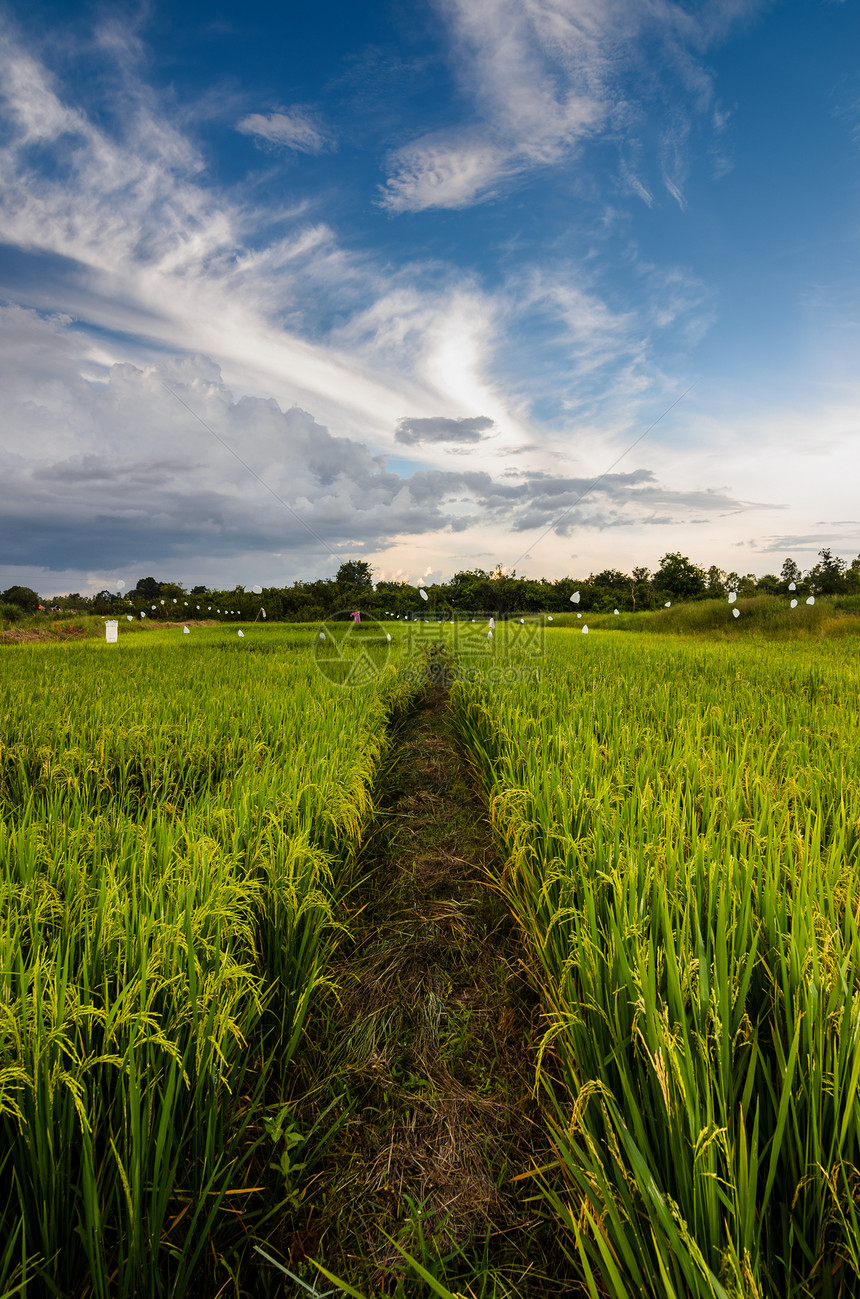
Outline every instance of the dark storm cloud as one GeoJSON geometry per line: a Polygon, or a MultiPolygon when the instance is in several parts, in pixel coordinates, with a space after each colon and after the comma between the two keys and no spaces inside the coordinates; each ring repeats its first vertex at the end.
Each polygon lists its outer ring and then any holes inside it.
{"type": "Polygon", "coordinates": [[[557,521],[557,533],[566,537],[577,524],[586,523],[591,527],[623,526],[635,522],[644,526],[685,521],[690,523],[689,512],[693,510],[719,514],[759,507],[753,503],[742,502],[721,491],[677,491],[662,485],[651,470],[641,469],[628,473],[608,474],[599,480],[558,476],[554,478],[544,473],[525,476],[522,482],[493,483],[491,489],[480,501],[490,511],[510,511],[512,531],[519,532],[550,526],[557,521]]]}
{"type": "MultiPolygon", "coordinates": [[[[584,478],[525,471],[519,479],[477,470],[420,469],[405,477],[386,468],[386,459],[355,439],[335,435],[298,406],[283,411],[273,399],[233,396],[212,361],[204,357],[177,358],[145,368],[115,363],[99,383],[83,377],[65,322],[45,321],[32,312],[0,311],[0,330],[9,346],[0,346],[0,551],[6,564],[55,571],[107,572],[135,565],[165,565],[188,574],[235,554],[289,557],[297,575],[345,548],[379,553],[399,538],[489,526],[501,531],[525,532],[557,525],[557,531],[683,520],[745,507],[724,493],[672,492],[648,469],[608,475],[595,484],[584,478]],[[165,383],[218,435],[214,439],[165,388],[165,383]]],[[[492,422],[480,416],[472,420],[409,421],[407,436],[425,436],[428,423],[437,436],[479,439],[492,422]]]]}
{"type": "Polygon", "coordinates": [[[413,445],[424,443],[442,443],[449,442],[474,444],[484,440],[482,435],[494,427],[494,421],[488,417],[479,416],[470,418],[455,419],[442,417],[422,418],[404,418],[398,422],[395,438],[400,444],[413,445]]]}

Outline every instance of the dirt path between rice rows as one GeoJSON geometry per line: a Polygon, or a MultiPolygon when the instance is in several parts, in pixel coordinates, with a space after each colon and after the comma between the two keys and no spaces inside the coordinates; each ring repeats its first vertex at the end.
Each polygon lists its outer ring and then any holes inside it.
{"type": "Polygon", "coordinates": [[[540,1011],[524,977],[519,942],[502,900],[486,886],[486,868],[498,861],[485,805],[478,795],[453,730],[444,680],[431,681],[422,702],[400,725],[384,781],[373,835],[363,854],[363,886],[351,900],[349,926],[354,937],[337,973],[340,995],[327,1026],[322,1071],[338,1077],[346,1116],[321,1166],[315,1212],[280,1246],[296,1262],[313,1257],[367,1295],[392,1293],[410,1272],[390,1236],[451,1289],[480,1294],[540,1295],[573,1290],[546,1210],[527,1199],[535,1193],[530,1179],[511,1179],[552,1159],[534,1101],[534,1045],[540,1034],[540,1011]]]}

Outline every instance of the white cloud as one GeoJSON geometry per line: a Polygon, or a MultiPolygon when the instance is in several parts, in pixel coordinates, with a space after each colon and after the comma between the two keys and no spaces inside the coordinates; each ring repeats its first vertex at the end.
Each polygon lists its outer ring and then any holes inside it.
{"type": "Polygon", "coordinates": [[[255,136],[272,144],[308,154],[320,154],[334,147],[330,135],[304,110],[295,108],[267,114],[256,113],[247,115],[238,122],[236,128],[240,133],[255,136]]]}
{"type": "MultiPolygon", "coordinates": [[[[332,227],[299,201],[270,209],[214,187],[200,152],[126,61],[118,95],[88,116],[29,51],[10,38],[0,48],[0,239],[17,248],[22,301],[41,309],[8,316],[0,397],[7,563],[25,535],[34,540],[30,567],[75,545],[81,573],[99,574],[99,546],[107,563],[118,535],[127,554],[215,578],[229,556],[297,554],[294,575],[307,574],[308,536],[276,505],[214,458],[219,448],[160,387],[160,376],[178,388],[336,548],[355,537],[367,553],[413,573],[416,552],[454,567],[512,558],[511,529],[552,518],[569,476],[597,476],[683,386],[660,368],[656,337],[675,330],[677,354],[707,322],[710,304],[702,285],[682,270],[645,267],[628,244],[635,291],[609,300],[600,291],[599,258],[562,265],[553,249],[542,250],[539,272],[512,254],[492,291],[473,274],[427,260],[406,265],[345,250],[332,227]],[[408,481],[386,471],[379,454],[404,455],[395,433],[406,411],[410,421],[492,419],[495,436],[461,444],[454,474],[448,442],[421,441],[422,475],[408,481]],[[506,471],[515,463],[529,491],[506,496],[506,471]],[[554,481],[538,490],[538,470],[554,481]]],[[[475,129],[415,142],[413,167],[401,173],[403,207],[424,203],[434,156],[448,204],[489,193],[523,168],[561,159],[618,110],[613,67],[629,48],[611,43],[609,14],[622,33],[625,5],[475,0],[475,17],[453,0],[448,12],[465,16],[460,57],[478,105],[475,129]],[[570,37],[573,12],[584,34],[578,56],[570,37]],[[478,38],[482,15],[487,21],[486,50],[469,50],[478,38]]],[[[658,481],[613,485],[614,496],[575,516],[578,552],[624,568],[638,547],[677,549],[676,520],[708,515],[701,553],[724,554],[730,526],[715,517],[743,499],[788,502],[791,512],[779,535],[810,535],[831,504],[846,518],[856,477],[856,396],[853,387],[840,412],[810,408],[795,416],[773,403],[767,420],[693,417],[685,401],[663,453],[662,428],[623,469],[649,468],[658,481]]],[[[732,6],[707,6],[685,25],[672,6],[655,4],[642,11],[673,21],[691,49],[703,48],[732,6]]],[[[536,573],[566,571],[571,546],[551,533],[532,562],[536,573]]],[[[686,139],[680,125],[667,160],[682,182],[686,139]]],[[[732,393],[734,411],[744,410],[745,392],[732,393]]]]}
{"type": "MultiPolygon", "coordinates": [[[[0,310],[0,472],[5,488],[0,506],[0,550],[8,583],[42,571],[24,582],[46,592],[60,583],[49,571],[64,572],[67,586],[99,588],[110,573],[168,571],[186,581],[240,579],[242,565],[280,582],[329,570],[346,554],[384,555],[410,545],[412,555],[454,553],[450,537],[457,535],[462,555],[492,547],[503,554],[514,549],[514,534],[548,526],[568,511],[560,534],[587,529],[594,533],[683,522],[695,514],[712,516],[743,507],[730,493],[673,487],[646,469],[608,474],[583,504],[576,504],[589,482],[587,477],[524,471],[515,478],[495,476],[459,461],[456,472],[427,468],[404,477],[395,473],[359,439],[336,436],[298,406],[285,410],[272,400],[233,395],[210,358],[185,356],[142,368],[125,363],[112,365],[103,384],[81,377],[79,350],[88,343],[67,320],[14,308],[0,310]],[[242,457],[243,466],[166,389],[171,390],[242,457]]],[[[408,420],[410,434],[422,440],[478,436],[489,431],[488,417],[453,419],[408,420]]],[[[545,546],[549,571],[560,540],[554,536],[545,546]]]]}
{"type": "MultiPolygon", "coordinates": [[[[10,36],[0,50],[0,78],[6,89],[5,113],[11,125],[0,145],[0,238],[33,256],[27,301],[41,309],[64,310],[83,329],[92,324],[101,332],[87,374],[97,374],[114,360],[155,361],[166,349],[212,355],[233,389],[271,396],[284,406],[298,401],[336,433],[358,429],[369,444],[394,451],[397,422],[402,416],[472,418],[476,411],[493,420],[501,435],[491,454],[536,441],[529,409],[535,391],[534,352],[520,339],[505,345],[518,317],[544,309],[557,338],[540,337],[547,351],[571,336],[576,358],[570,384],[613,364],[623,367],[618,382],[628,383],[634,352],[643,373],[646,344],[632,340],[640,322],[605,307],[595,289],[580,287],[577,277],[543,270],[539,277],[513,273],[490,294],[460,270],[415,262],[399,272],[340,246],[334,231],[302,205],[270,211],[213,189],[198,149],[168,121],[126,54],[118,95],[97,118],[66,104],[50,72],[10,36]],[[34,164],[31,142],[57,166],[34,164]]],[[[546,99],[547,89],[522,85],[506,120],[533,124],[542,116],[553,122],[551,138],[578,130],[585,117],[581,97],[558,90],[556,109],[546,99]]],[[[450,196],[474,194],[503,163],[501,155],[460,136],[448,159],[461,159],[439,182],[450,196]]],[[[543,0],[514,23],[507,60],[515,71],[527,24],[544,13],[543,0]]],[[[429,184],[432,169],[422,163],[401,177],[404,197],[411,186],[429,184]]],[[[489,453],[481,445],[468,449],[470,465],[489,467],[489,453]]],[[[428,443],[423,455],[443,466],[446,450],[428,443]]],[[[491,81],[501,57],[498,49],[481,76],[491,81]]],[[[531,144],[536,156],[549,156],[534,127],[531,144]]]]}
{"type": "Polygon", "coordinates": [[[392,174],[384,186],[381,200],[382,206],[393,212],[417,211],[433,208],[459,209],[492,197],[496,183],[515,169],[510,153],[488,141],[480,139],[437,139],[427,137],[396,152],[390,159],[392,174]]]}
{"type": "MultiPolygon", "coordinates": [[[[763,6],[764,0],[705,4],[696,16],[665,0],[643,6],[640,0],[436,0],[450,31],[452,61],[463,92],[474,104],[475,122],[468,133],[437,133],[421,137],[391,154],[389,179],[381,190],[381,203],[393,212],[462,207],[492,198],[506,181],[537,168],[568,162],[576,148],[594,135],[607,134],[620,141],[637,127],[629,100],[632,95],[649,96],[663,73],[677,79],[690,104],[686,112],[709,113],[709,121],[721,120],[714,108],[712,78],[699,60],[703,49],[763,6]],[[643,61],[641,39],[646,31],[650,38],[646,65],[643,61]]],[[[663,181],[670,194],[683,207],[682,174],[686,163],[681,147],[687,124],[682,112],[676,112],[662,160],[663,181]]],[[[619,162],[621,181],[650,205],[652,192],[626,161],[619,162]]]]}
{"type": "Polygon", "coordinates": [[[0,144],[0,240],[25,251],[26,296],[33,305],[49,309],[60,307],[83,325],[131,336],[102,344],[115,358],[156,356],[163,347],[203,352],[216,357],[234,383],[270,393],[282,402],[312,402],[325,420],[344,428],[357,419],[369,430],[389,439],[404,409],[429,416],[450,403],[447,395],[431,391],[393,356],[391,372],[373,356],[372,346],[356,357],[332,347],[315,328],[315,316],[336,305],[340,318],[387,292],[391,278],[359,255],[345,253],[325,223],[245,204],[209,187],[201,154],[162,116],[145,86],[134,84],[134,68],[126,69],[121,98],[111,101],[103,119],[117,124],[109,130],[76,108],[67,107],[49,71],[9,35],[0,47],[0,77],[5,101],[0,106],[7,128],[0,144]],[[275,239],[265,239],[270,220],[288,224],[275,239]]]}

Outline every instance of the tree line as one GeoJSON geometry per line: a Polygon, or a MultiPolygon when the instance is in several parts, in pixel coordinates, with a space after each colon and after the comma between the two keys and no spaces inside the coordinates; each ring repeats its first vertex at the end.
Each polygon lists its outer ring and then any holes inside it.
{"type": "Polygon", "coordinates": [[[491,573],[480,568],[457,571],[449,581],[426,586],[427,602],[420,598],[419,587],[406,582],[374,581],[370,563],[356,559],[341,564],[334,578],[295,582],[285,587],[266,587],[260,595],[239,586],[224,590],[197,585],[187,591],[182,584],[145,576],[129,592],[102,590],[91,596],[76,593],[47,600],[28,587],[14,586],[0,594],[0,614],[8,619],[28,613],[91,613],[104,616],[143,615],[156,621],[236,618],[311,622],[357,609],[377,617],[467,612],[524,613],[569,611],[571,594],[581,592],[577,608],[583,612],[640,611],[661,607],[667,603],[723,598],[732,590],[740,596],[765,595],[860,595],[860,555],[848,564],[826,547],[818,552],[818,561],[805,574],[792,558],[785,559],[779,575],[727,572],[714,565],[705,569],[677,551],[664,554],[655,573],[638,566],[629,574],[612,568],[580,578],[530,579],[498,566],[491,573]]]}

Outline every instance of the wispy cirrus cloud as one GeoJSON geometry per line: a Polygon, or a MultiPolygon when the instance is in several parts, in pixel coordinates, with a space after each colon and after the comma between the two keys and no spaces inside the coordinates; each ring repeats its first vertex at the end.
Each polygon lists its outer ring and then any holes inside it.
{"type": "MultiPolygon", "coordinates": [[[[530,246],[514,232],[489,271],[452,241],[419,245],[340,236],[318,200],[292,186],[271,200],[267,180],[286,171],[272,152],[240,187],[220,184],[191,122],[205,120],[151,90],[135,41],[116,37],[100,47],[122,70],[82,88],[39,59],[36,42],[8,33],[0,48],[0,264],[19,301],[39,310],[11,318],[3,340],[2,478],[6,492],[4,555],[48,565],[73,536],[76,564],[95,570],[114,543],[130,563],[147,555],[205,579],[234,554],[295,556],[294,576],[312,572],[313,545],[291,519],[201,460],[200,432],[159,384],[163,378],[237,445],[331,547],[404,558],[457,533],[451,565],[488,552],[505,561],[511,532],[543,531],[573,505],[562,526],[543,543],[541,571],[562,571],[573,533],[603,530],[597,549],[644,528],[654,547],[675,548],[672,528],[754,507],[738,497],[791,499],[793,458],[776,484],[753,464],[741,474],[733,440],[757,447],[762,431],[737,434],[734,413],[716,428],[684,416],[683,464],[677,441],[661,459],[660,432],[645,443],[647,476],[612,475],[581,506],[575,503],[580,483],[596,478],[681,389],[677,374],[708,320],[713,298],[692,270],[645,263],[633,237],[613,244],[615,283],[597,234],[586,249],[571,238],[530,246]],[[697,469],[694,449],[707,441],[720,453],[697,469]],[[386,469],[386,453],[398,464],[427,466],[409,476],[386,469]]],[[[416,139],[403,210],[432,178],[432,154],[445,202],[465,207],[530,168],[561,163],[595,133],[630,127],[634,115],[618,100],[606,5],[475,0],[476,13],[488,16],[487,51],[461,55],[480,112],[458,129],[416,139]],[[581,55],[568,54],[573,9],[584,35],[581,55]],[[532,85],[523,49],[539,74],[532,85]]],[[[710,81],[694,75],[713,31],[703,28],[705,5],[691,26],[675,14],[678,47],[690,61],[690,100],[708,99],[710,81]]],[[[299,154],[314,138],[260,113],[255,139],[299,154]]],[[[823,448],[822,421],[805,412],[796,427],[797,455],[823,448]]],[[[246,164],[261,161],[232,131],[239,114],[233,101],[217,120],[246,164]]],[[[815,508],[832,492],[834,455],[827,451],[815,508]]],[[[667,153],[667,171],[681,183],[687,139],[680,131],[677,162],[667,153]]],[[[445,12],[463,16],[477,50],[477,20],[452,0],[445,12]]],[[[606,561],[627,564],[621,540],[606,561]]],[[[784,440],[784,410],[770,415],[784,440]]],[[[625,34],[616,57],[630,54],[625,34]]]]}
{"type": "Polygon", "coordinates": [[[381,205],[394,213],[435,208],[460,209],[493,197],[499,182],[518,171],[516,160],[509,150],[487,138],[459,134],[455,136],[425,137],[398,150],[390,159],[392,174],[381,190],[381,205]]]}
{"type": "Polygon", "coordinates": [[[619,181],[650,205],[654,195],[634,166],[639,121],[631,95],[651,96],[661,75],[679,80],[689,107],[664,128],[660,164],[664,188],[682,207],[689,117],[713,109],[713,84],[700,56],[709,45],[763,6],[764,0],[713,0],[695,15],[669,2],[645,6],[638,0],[474,0],[436,0],[450,33],[451,58],[464,94],[474,104],[472,127],[424,135],[394,151],[389,158],[389,175],[380,192],[380,203],[394,213],[440,208],[458,209],[494,197],[500,185],[536,169],[569,161],[578,147],[597,135],[613,138],[620,146],[619,181]],[[649,37],[649,62],[642,62],[642,35],[649,37]]]}
{"type": "MultiPolygon", "coordinates": [[[[470,418],[476,410],[494,421],[506,446],[534,443],[531,404],[536,377],[542,401],[555,396],[559,413],[575,410],[582,396],[558,390],[558,374],[571,385],[614,365],[635,395],[647,388],[648,322],[638,313],[610,309],[574,269],[511,270],[491,293],[465,268],[414,261],[398,269],[340,244],[336,232],[305,203],[284,212],[212,184],[202,151],[146,85],[138,39],[123,40],[114,25],[106,57],[121,53],[122,77],[104,78],[108,101],[89,113],[11,29],[0,47],[5,132],[0,138],[0,239],[17,250],[31,305],[69,312],[83,326],[128,336],[134,346],[112,342],[113,356],[157,357],[159,349],[174,348],[213,355],[229,380],[286,401],[299,401],[334,429],[358,424],[379,447],[389,445],[405,408],[417,419],[433,418],[441,408],[453,419],[470,418]],[[547,390],[540,361],[567,348],[567,358],[547,390]],[[517,322],[534,320],[540,325],[534,339],[523,338],[517,322]]],[[[321,125],[293,109],[241,119],[275,135],[316,148],[321,125]]],[[[581,104],[552,112],[539,93],[534,105],[523,87],[515,120],[534,125],[544,116],[572,127],[584,120],[581,104]]],[[[488,176],[502,165],[491,147],[489,160],[474,162],[475,173],[488,176]]],[[[522,41],[514,24],[512,64],[522,41]]],[[[473,192],[467,175],[460,192],[473,192]]],[[[430,174],[415,165],[423,184],[430,174]]],[[[435,443],[423,442],[431,459],[435,443]]]]}
{"type": "MultiPolygon", "coordinates": [[[[0,119],[0,243],[16,250],[15,281],[31,305],[68,312],[82,326],[129,336],[145,356],[167,347],[215,355],[231,374],[283,399],[316,403],[324,418],[340,423],[356,418],[389,439],[404,408],[429,415],[441,405],[461,407],[413,372],[401,353],[380,355],[371,336],[358,347],[339,347],[318,324],[327,313],[341,322],[390,292],[391,275],[368,257],[344,251],[331,227],[297,207],[296,215],[212,186],[201,150],[176,127],[140,78],[133,43],[123,45],[123,76],[118,87],[105,77],[107,100],[95,113],[67,100],[60,81],[12,29],[5,30],[0,46],[0,119]]],[[[440,306],[436,287],[415,314],[416,332],[432,327],[440,306]]],[[[294,124],[293,137],[314,145],[317,138],[294,124]]],[[[114,358],[129,349],[113,341],[114,358]]]]}
{"type": "Polygon", "coordinates": [[[252,136],[269,144],[298,152],[316,155],[335,149],[334,140],[330,132],[307,111],[297,107],[289,110],[248,114],[237,123],[236,128],[241,134],[252,136]]]}

